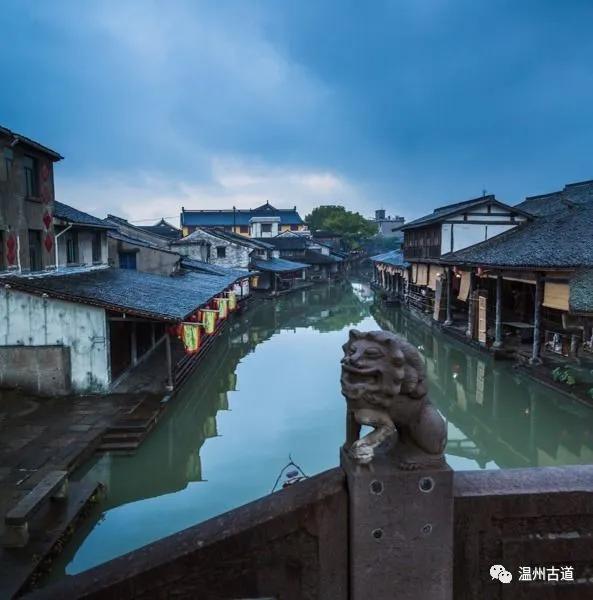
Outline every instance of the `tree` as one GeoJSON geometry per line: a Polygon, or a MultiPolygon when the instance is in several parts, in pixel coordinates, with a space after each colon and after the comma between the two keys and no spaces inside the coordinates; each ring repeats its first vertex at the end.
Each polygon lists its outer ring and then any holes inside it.
{"type": "Polygon", "coordinates": [[[328,230],[341,235],[349,248],[358,248],[365,241],[377,234],[376,225],[366,220],[363,216],[356,212],[347,211],[343,206],[328,205],[315,208],[312,213],[306,216],[306,222],[310,230],[314,231],[319,230],[328,230]]]}

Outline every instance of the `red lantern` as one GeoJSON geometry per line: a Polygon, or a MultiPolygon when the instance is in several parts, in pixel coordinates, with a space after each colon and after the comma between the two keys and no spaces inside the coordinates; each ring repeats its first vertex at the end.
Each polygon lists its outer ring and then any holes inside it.
{"type": "Polygon", "coordinates": [[[16,238],[13,232],[8,238],[6,243],[7,249],[7,260],[9,265],[13,265],[16,260],[16,238]]]}

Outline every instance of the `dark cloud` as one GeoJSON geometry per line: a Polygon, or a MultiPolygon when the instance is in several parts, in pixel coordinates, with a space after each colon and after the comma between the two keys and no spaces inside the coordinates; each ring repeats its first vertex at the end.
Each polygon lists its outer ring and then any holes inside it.
{"type": "MultiPolygon", "coordinates": [[[[589,32],[593,9],[589,2],[482,2],[430,0],[419,2],[362,2],[330,0],[323,2],[95,2],[13,3],[2,8],[0,63],[4,80],[10,82],[0,97],[0,122],[54,146],[68,158],[59,168],[67,190],[69,182],[101,184],[102,174],[131,180],[141,172],[143,189],[150,191],[151,177],[196,187],[195,200],[233,199],[232,191],[216,192],[221,185],[211,167],[214,159],[232,159],[234,165],[244,162],[246,174],[255,162],[259,184],[251,192],[293,202],[301,189],[295,182],[341,180],[345,185],[327,186],[327,200],[357,202],[364,213],[379,205],[412,217],[441,204],[474,196],[485,188],[510,201],[561,187],[566,182],[593,177],[593,38],[589,32]],[[275,174],[267,180],[260,175],[267,165],[275,174]],[[291,192],[283,196],[280,172],[291,192]]],[[[305,212],[314,200],[303,196],[305,212]]],[[[139,200],[130,196],[130,213],[139,200]]]]}

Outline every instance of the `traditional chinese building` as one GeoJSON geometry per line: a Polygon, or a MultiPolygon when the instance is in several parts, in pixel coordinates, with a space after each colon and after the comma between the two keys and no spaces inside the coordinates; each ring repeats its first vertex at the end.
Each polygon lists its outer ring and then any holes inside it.
{"type": "Polygon", "coordinates": [[[199,210],[186,210],[183,206],[180,218],[183,235],[187,236],[197,228],[206,229],[215,228],[249,237],[273,237],[284,231],[301,231],[305,229],[305,224],[298,213],[296,207],[289,209],[278,209],[267,202],[262,205],[253,209],[199,210]]]}
{"type": "Polygon", "coordinates": [[[27,271],[38,271],[55,265],[54,216],[54,183],[53,164],[62,159],[61,155],[42,144],[4,127],[0,126],[0,271],[4,269],[27,271]]]}

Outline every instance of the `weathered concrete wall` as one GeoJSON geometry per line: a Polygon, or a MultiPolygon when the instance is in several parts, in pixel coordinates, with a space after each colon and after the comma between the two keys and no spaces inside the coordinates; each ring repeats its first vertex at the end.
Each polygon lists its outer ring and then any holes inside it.
{"type": "Polygon", "coordinates": [[[69,349],[63,346],[5,346],[0,348],[0,386],[22,388],[41,396],[65,395],[71,393],[71,378],[70,355],[69,349]]]}
{"type": "Polygon", "coordinates": [[[175,272],[179,267],[180,258],[178,254],[169,251],[165,249],[156,248],[152,248],[145,246],[132,244],[111,238],[108,239],[109,254],[109,264],[114,267],[120,268],[119,257],[120,252],[136,252],[136,267],[138,271],[166,276],[168,276],[175,272]]]}
{"type": "MultiPolygon", "coordinates": [[[[79,257],[78,264],[83,265],[94,265],[92,252],[94,231],[90,229],[79,229],[71,228],[77,232],[78,240],[78,255],[79,257]]],[[[58,250],[58,262],[60,267],[67,267],[66,240],[67,233],[57,238],[58,250]]],[[[107,264],[108,256],[106,231],[101,231],[101,254],[100,263],[107,264]]],[[[65,228],[61,227],[55,231],[58,233],[65,228]]]]}
{"type": "Polygon", "coordinates": [[[284,600],[348,600],[347,568],[348,564],[348,514],[345,478],[341,469],[334,469],[159,541],[76,576],[66,579],[35,594],[32,598],[141,599],[164,598],[214,600],[237,598],[276,598],[284,600]]]}
{"type": "MultiPolygon", "coordinates": [[[[73,391],[80,393],[87,392],[98,392],[107,390],[110,381],[105,310],[101,308],[38,296],[1,286],[0,291],[0,346],[20,345],[25,346],[41,346],[62,345],[69,348],[73,391]]],[[[36,386],[36,378],[32,377],[32,385],[36,386]]]]}

